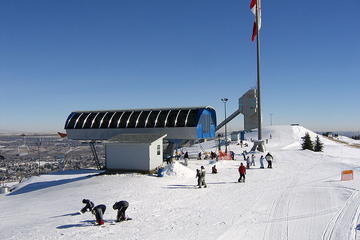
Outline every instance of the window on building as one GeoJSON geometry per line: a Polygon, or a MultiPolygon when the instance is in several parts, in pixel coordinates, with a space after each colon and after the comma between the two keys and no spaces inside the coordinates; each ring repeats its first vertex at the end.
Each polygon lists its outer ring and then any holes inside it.
{"type": "Polygon", "coordinates": [[[161,155],[161,150],[160,145],[157,145],[157,155],[161,155]]]}

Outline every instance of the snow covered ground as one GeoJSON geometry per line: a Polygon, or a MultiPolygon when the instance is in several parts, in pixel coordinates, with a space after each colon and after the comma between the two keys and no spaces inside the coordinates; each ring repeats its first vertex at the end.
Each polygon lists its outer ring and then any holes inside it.
{"type": "MultiPolygon", "coordinates": [[[[247,171],[246,183],[237,183],[239,165],[243,156],[237,155],[237,161],[221,161],[216,163],[219,174],[210,174],[213,163],[207,160],[190,160],[188,168],[179,163],[171,167],[163,178],[148,175],[134,174],[100,175],[94,170],[68,171],[34,177],[17,186],[17,190],[7,195],[0,195],[0,239],[172,239],[302,239],[360,239],[359,229],[360,179],[359,174],[360,150],[319,137],[325,145],[324,152],[318,153],[299,150],[302,136],[308,131],[314,140],[316,134],[300,126],[274,126],[264,130],[264,137],[272,136],[266,148],[274,155],[273,169],[259,169],[258,153],[256,166],[247,171]],[[90,199],[96,204],[104,204],[108,207],[104,216],[106,223],[104,227],[94,226],[94,217],[89,213],[80,216],[78,212],[83,206],[81,201],[84,197],[90,199]],[[134,220],[117,224],[111,224],[117,214],[111,206],[118,200],[127,200],[130,204],[126,214],[134,220]],[[208,188],[196,189],[195,169],[205,165],[207,172],[206,180],[208,188]],[[354,181],[340,182],[340,172],[347,169],[354,170],[354,181]]],[[[203,147],[206,151],[215,150],[215,141],[211,141],[185,149],[194,157],[203,147]]],[[[239,154],[246,149],[234,144],[229,149],[239,154]]]]}

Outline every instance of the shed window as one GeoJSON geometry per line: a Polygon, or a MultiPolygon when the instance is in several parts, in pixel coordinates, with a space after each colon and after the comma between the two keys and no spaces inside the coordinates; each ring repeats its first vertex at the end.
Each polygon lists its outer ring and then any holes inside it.
{"type": "Polygon", "coordinates": [[[161,155],[161,150],[160,145],[157,145],[157,155],[161,155]]]}

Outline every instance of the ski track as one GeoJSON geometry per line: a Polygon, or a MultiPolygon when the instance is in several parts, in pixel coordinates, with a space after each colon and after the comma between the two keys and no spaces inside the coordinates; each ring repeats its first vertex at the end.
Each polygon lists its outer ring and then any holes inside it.
{"type": "Polygon", "coordinates": [[[331,220],[327,226],[322,236],[322,240],[327,240],[344,239],[353,240],[357,239],[357,235],[356,226],[359,215],[360,198],[360,194],[358,190],[353,190],[352,194],[348,199],[343,207],[336,214],[331,220]]]}

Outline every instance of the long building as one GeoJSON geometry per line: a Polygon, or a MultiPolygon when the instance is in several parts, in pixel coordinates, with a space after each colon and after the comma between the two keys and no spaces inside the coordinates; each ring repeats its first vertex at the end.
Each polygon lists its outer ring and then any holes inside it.
{"type": "Polygon", "coordinates": [[[74,111],[68,117],[65,124],[65,128],[69,138],[76,140],[107,140],[120,134],[160,134],[167,135],[166,140],[190,140],[214,138],[216,127],[216,113],[213,107],[207,106],[203,107],[166,108],[152,109],[137,109],[115,110],[89,111],[74,111]]]}

